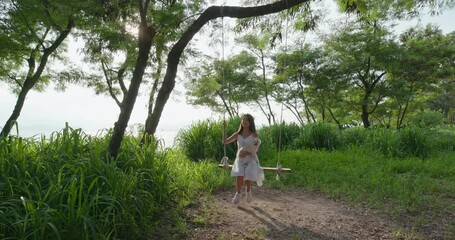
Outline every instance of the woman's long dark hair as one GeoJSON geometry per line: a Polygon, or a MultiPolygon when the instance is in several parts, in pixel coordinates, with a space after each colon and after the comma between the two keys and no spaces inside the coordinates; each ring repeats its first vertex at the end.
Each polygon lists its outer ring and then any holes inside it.
{"type": "Polygon", "coordinates": [[[249,126],[251,132],[254,133],[256,133],[256,129],[255,125],[254,118],[251,114],[243,114],[241,118],[241,120],[239,128],[237,133],[240,134],[243,130],[242,121],[245,116],[250,124],[250,128],[249,126]]]}

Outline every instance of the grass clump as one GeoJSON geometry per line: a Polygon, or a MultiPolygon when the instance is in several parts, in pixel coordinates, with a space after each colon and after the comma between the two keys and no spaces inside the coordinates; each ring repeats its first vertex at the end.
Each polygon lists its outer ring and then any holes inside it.
{"type": "MultiPolygon", "coordinates": [[[[222,141],[223,129],[223,123],[220,121],[207,120],[205,121],[200,121],[189,126],[188,128],[180,130],[176,138],[177,147],[192,161],[202,161],[208,159],[216,159],[221,160],[224,153],[222,141]]],[[[240,118],[235,118],[227,121],[226,132],[227,137],[238,130],[238,125],[240,121],[240,118]]],[[[232,158],[235,154],[236,148],[232,145],[226,145],[226,155],[232,158]]]]}
{"type": "Polygon", "coordinates": [[[211,191],[225,184],[224,176],[218,176],[214,166],[202,163],[198,164],[192,163],[180,153],[163,149],[159,141],[152,139],[141,147],[139,138],[126,136],[123,142],[122,150],[116,159],[107,159],[105,151],[110,135],[92,137],[68,126],[60,132],[53,133],[49,138],[29,139],[12,137],[0,139],[0,238],[25,239],[115,239],[172,238],[177,238],[185,233],[185,222],[183,210],[199,192],[211,191]],[[165,232],[161,231],[164,226],[168,226],[165,232]]]}
{"type": "Polygon", "coordinates": [[[299,144],[302,148],[317,149],[323,149],[332,150],[338,148],[340,145],[340,134],[338,128],[332,125],[323,123],[312,123],[304,126],[300,136],[299,137],[299,144]]]}

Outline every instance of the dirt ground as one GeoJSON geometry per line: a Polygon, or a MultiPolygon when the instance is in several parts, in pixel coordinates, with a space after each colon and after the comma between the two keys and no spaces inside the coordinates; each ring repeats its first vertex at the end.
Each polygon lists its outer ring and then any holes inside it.
{"type": "Polygon", "coordinates": [[[422,239],[417,235],[403,231],[404,228],[391,219],[372,210],[353,206],[326,198],[316,193],[311,193],[303,190],[295,191],[286,191],[257,187],[253,187],[253,202],[246,203],[244,194],[242,194],[241,203],[237,205],[230,203],[234,191],[226,191],[215,193],[212,199],[207,199],[196,209],[190,210],[191,222],[189,239],[319,239],[323,240],[334,239],[422,239]]]}

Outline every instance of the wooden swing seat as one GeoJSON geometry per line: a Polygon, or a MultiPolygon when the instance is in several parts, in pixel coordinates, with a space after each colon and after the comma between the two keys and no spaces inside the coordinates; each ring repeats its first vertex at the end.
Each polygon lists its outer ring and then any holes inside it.
{"type": "MultiPolygon", "coordinates": [[[[278,172],[278,168],[274,167],[261,167],[264,171],[273,172],[278,172]]],[[[281,168],[280,172],[284,173],[288,173],[292,171],[291,170],[290,168],[281,168]]],[[[222,164],[218,164],[218,167],[222,168],[231,169],[232,169],[233,165],[229,165],[226,167],[222,164]]]]}

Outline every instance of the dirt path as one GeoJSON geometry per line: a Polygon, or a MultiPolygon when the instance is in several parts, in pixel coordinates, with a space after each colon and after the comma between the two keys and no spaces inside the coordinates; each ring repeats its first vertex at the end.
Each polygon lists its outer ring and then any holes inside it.
{"type": "Polygon", "coordinates": [[[323,240],[330,239],[396,239],[400,228],[389,219],[371,210],[356,208],[322,197],[317,194],[300,191],[285,191],[255,187],[253,191],[254,202],[246,204],[244,194],[242,198],[241,203],[237,206],[231,203],[232,191],[216,193],[212,199],[207,201],[201,208],[190,210],[190,214],[194,220],[189,239],[319,239],[323,240]]]}

